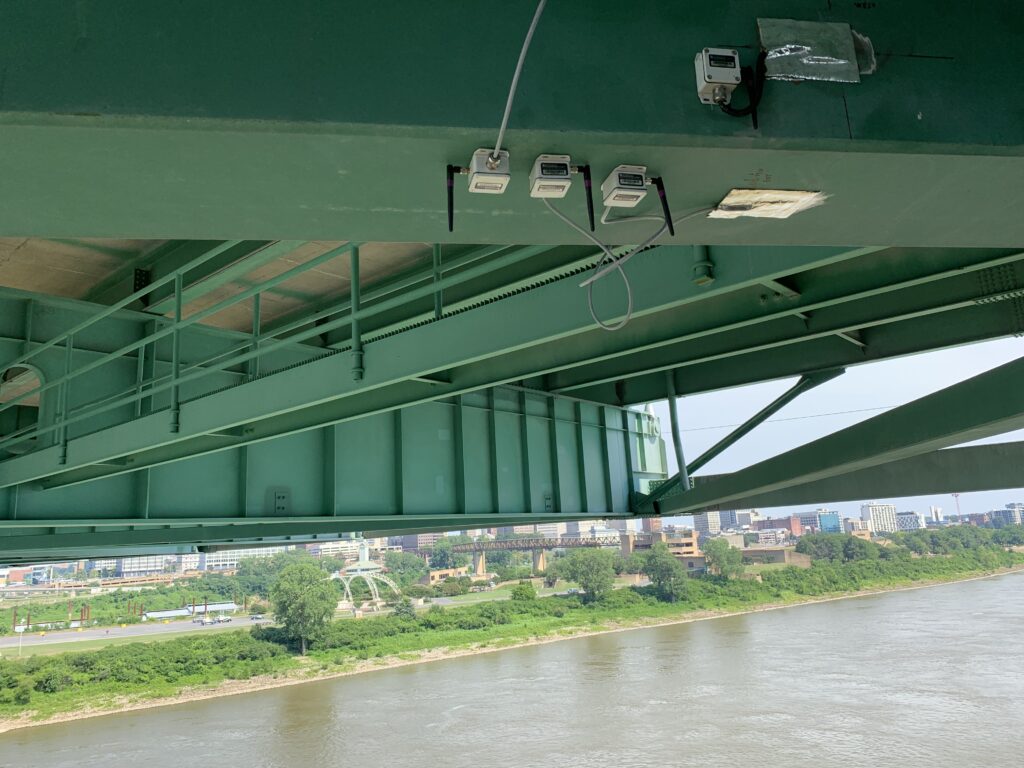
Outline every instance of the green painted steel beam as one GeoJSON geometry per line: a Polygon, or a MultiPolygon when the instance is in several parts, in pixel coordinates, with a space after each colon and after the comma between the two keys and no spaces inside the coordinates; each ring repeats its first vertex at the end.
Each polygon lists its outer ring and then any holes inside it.
{"type": "MultiPolygon", "coordinates": [[[[969,307],[876,327],[866,334],[867,346],[862,349],[835,336],[827,336],[778,345],[740,350],[726,357],[697,362],[674,370],[676,388],[680,395],[714,391],[756,382],[782,379],[828,369],[852,366],[932,350],[1020,334],[1022,316],[1015,301],[969,307]]],[[[590,400],[617,403],[650,402],[665,398],[665,378],[662,372],[583,389],[573,390],[572,394],[590,400]]]]}
{"type": "MultiPolygon", "coordinates": [[[[384,0],[365,7],[296,0],[285,8],[271,0],[230,0],[213,12],[200,0],[159,4],[125,15],[101,0],[83,0],[71,9],[30,0],[8,1],[0,44],[8,54],[0,126],[0,235],[361,240],[416,242],[584,242],[525,193],[528,168],[541,152],[565,151],[593,166],[599,179],[621,161],[642,163],[666,179],[673,204],[680,212],[716,202],[731,188],[757,186],[821,190],[831,195],[825,205],[787,222],[699,221],[680,228],[675,243],[841,244],[860,241],[868,233],[877,244],[1010,246],[1024,241],[1024,224],[1008,206],[1024,167],[1018,116],[1022,97],[991,74],[975,45],[980,38],[1002,53],[1007,71],[1021,69],[1020,20],[997,4],[937,12],[924,0],[867,7],[782,0],[769,9],[779,17],[850,23],[872,40],[883,66],[857,84],[768,82],[761,103],[759,129],[700,103],[688,85],[693,55],[712,41],[728,42],[753,58],[758,10],[745,4],[678,6],[649,0],[560,5],[546,10],[529,55],[507,136],[512,158],[513,186],[500,200],[473,198],[459,181],[455,234],[447,233],[442,175],[446,163],[466,164],[473,150],[493,142],[510,76],[533,5],[492,0],[436,7],[408,0],[384,0]],[[584,62],[618,47],[624,34],[641,42],[645,55],[623,57],[613,79],[565,62],[584,62]],[[489,29],[486,51],[472,35],[451,35],[450,29],[489,29]],[[230,56],[220,44],[225,29],[233,30],[230,56]],[[402,56],[379,55],[399,39],[402,56]],[[644,104],[644,109],[608,109],[608,104],[644,104]],[[238,26],[239,13],[255,23],[238,26]]],[[[599,228],[602,237],[638,243],[651,231],[650,222],[599,228]]],[[[582,190],[578,184],[564,203],[582,219],[582,190]]]]}
{"type": "MultiPolygon", "coordinates": [[[[632,344],[632,333],[610,334],[595,329],[583,292],[574,278],[566,278],[364,345],[365,378],[352,381],[350,355],[334,355],[182,404],[180,433],[169,433],[166,414],[157,413],[75,439],[63,466],[57,453],[46,449],[0,463],[0,487],[63,474],[65,478],[50,483],[78,482],[118,470],[83,469],[113,458],[159,450],[155,456],[129,461],[129,469],[192,456],[201,450],[195,445],[172,446],[177,442],[203,440],[208,433],[241,426],[243,442],[258,441],[369,414],[515,380],[593,359],[607,349],[621,352],[632,344]],[[441,374],[451,383],[425,384],[416,380],[441,374]],[[85,476],[66,474],[81,469],[85,476]]],[[[736,249],[716,268],[716,281],[707,289],[666,276],[687,273],[679,261],[679,249],[665,247],[633,260],[630,269],[636,292],[636,319],[749,286],[762,280],[857,257],[860,252],[841,249],[736,249]]],[[[614,285],[600,285],[594,296],[599,311],[618,312],[614,285]]]]}
{"type": "Polygon", "coordinates": [[[796,297],[768,294],[757,285],[698,307],[682,308],[667,320],[661,317],[638,321],[638,326],[655,324],[627,355],[610,356],[545,378],[545,389],[570,394],[600,385],[727,357],[737,354],[835,335],[986,302],[1016,298],[1017,286],[1024,286],[1024,253],[986,251],[922,251],[911,257],[905,252],[887,250],[865,253],[862,259],[825,266],[818,270],[806,270],[798,276],[802,292],[796,297]],[[998,280],[988,279],[993,272],[999,275],[998,280]]]}
{"type": "MultiPolygon", "coordinates": [[[[765,421],[806,392],[843,374],[846,369],[837,369],[802,376],[794,385],[745,421],[693,460],[686,463],[685,473],[679,473],[658,486],[653,492],[635,502],[635,511],[642,512],[650,508],[661,498],[672,492],[688,491],[691,486],[690,479],[693,474],[748,434],[765,421]]],[[[679,444],[678,432],[673,411],[673,439],[679,444]]],[[[670,407],[675,408],[675,396],[670,399],[670,407]]],[[[682,456],[682,450],[677,446],[677,456],[682,456]]]]}
{"type": "MultiPolygon", "coordinates": [[[[301,247],[307,241],[297,240],[274,241],[247,241],[232,249],[225,252],[219,257],[186,274],[182,300],[186,304],[240,279],[262,266],[272,263],[301,247]]],[[[173,310],[174,303],[173,290],[156,291],[146,303],[147,311],[159,314],[165,314],[173,310]]],[[[155,264],[151,270],[157,278],[162,271],[173,271],[174,265],[155,264]]]]}
{"type": "MultiPolygon", "coordinates": [[[[729,504],[738,508],[768,507],[817,504],[862,500],[867,497],[890,498],[938,494],[1015,489],[1024,485],[1024,441],[940,450],[780,490],[732,500],[729,504]]],[[[712,483],[728,475],[697,477],[696,483],[712,483]]]]}
{"type": "MultiPolygon", "coordinates": [[[[309,537],[320,534],[338,534],[361,530],[360,524],[343,517],[312,522],[277,525],[254,523],[243,526],[227,525],[209,525],[201,527],[181,527],[137,528],[130,530],[105,529],[94,532],[6,536],[2,545],[16,555],[36,551],[41,553],[48,549],[63,549],[86,550],[119,546],[132,547],[161,547],[169,545],[199,545],[234,544],[259,538],[278,539],[282,537],[309,537]]],[[[402,523],[409,529],[424,527],[429,530],[489,526],[495,524],[496,519],[505,520],[506,516],[458,516],[450,514],[431,518],[427,515],[419,527],[414,515],[402,523]]],[[[581,514],[554,517],[528,515],[508,515],[507,524],[579,520],[586,519],[581,514]]]]}
{"type": "Polygon", "coordinates": [[[661,514],[677,514],[808,483],[992,436],[1024,427],[1024,389],[1018,385],[1024,373],[1024,358],[997,368],[727,476],[695,487],[685,494],[663,499],[654,507],[661,514]]]}

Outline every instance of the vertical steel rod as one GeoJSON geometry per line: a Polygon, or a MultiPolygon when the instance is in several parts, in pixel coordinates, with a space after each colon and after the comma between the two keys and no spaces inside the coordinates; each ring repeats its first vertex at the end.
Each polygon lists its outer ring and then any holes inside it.
{"type": "MultiPolygon", "coordinates": [[[[61,421],[65,420],[67,416],[71,381],[67,378],[61,386],[59,408],[61,421]]],[[[67,463],[68,435],[68,424],[63,424],[60,430],[60,448],[59,463],[63,465],[67,463]]],[[[72,364],[73,346],[73,335],[69,335],[65,340],[65,355],[64,372],[65,378],[70,373],[72,364]]]]}
{"type": "Polygon", "coordinates": [[[143,389],[143,383],[145,379],[145,368],[147,345],[140,348],[137,352],[136,387],[135,390],[139,398],[134,405],[135,418],[140,418],[143,412],[143,400],[141,396],[143,389]]]}
{"type": "Polygon", "coordinates": [[[350,279],[351,329],[353,362],[352,369],[353,379],[357,381],[362,380],[365,372],[363,358],[363,347],[360,334],[359,323],[360,299],[359,252],[359,246],[353,246],[350,251],[350,279]]]}
{"type": "MultiPolygon", "coordinates": [[[[253,296],[252,319],[252,341],[250,347],[251,352],[257,353],[259,348],[259,340],[261,325],[261,294],[258,293],[253,296]]],[[[256,378],[259,374],[259,359],[258,355],[249,361],[248,368],[248,378],[251,380],[256,378]]]]}
{"type": "Polygon", "coordinates": [[[442,274],[441,269],[441,249],[440,244],[435,243],[433,246],[432,258],[433,256],[433,282],[435,287],[434,294],[434,316],[436,320],[441,319],[443,312],[443,293],[440,284],[442,274]]]}
{"type": "Polygon", "coordinates": [[[171,399],[171,420],[170,431],[176,433],[180,431],[180,393],[178,380],[180,376],[180,325],[182,318],[183,275],[179,272],[174,279],[174,325],[172,337],[172,376],[171,399]]]}
{"type": "Polygon", "coordinates": [[[682,444],[681,433],[679,425],[677,397],[673,371],[666,371],[667,392],[669,397],[669,408],[673,445],[679,469],[679,486],[683,491],[687,491],[691,488],[682,444]]]}

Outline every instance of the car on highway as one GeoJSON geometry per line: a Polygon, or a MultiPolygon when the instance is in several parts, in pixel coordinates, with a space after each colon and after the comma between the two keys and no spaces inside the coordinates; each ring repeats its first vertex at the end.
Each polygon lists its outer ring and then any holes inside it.
{"type": "Polygon", "coordinates": [[[232,617],[224,614],[220,614],[213,620],[217,623],[227,623],[232,621],[232,617]]]}

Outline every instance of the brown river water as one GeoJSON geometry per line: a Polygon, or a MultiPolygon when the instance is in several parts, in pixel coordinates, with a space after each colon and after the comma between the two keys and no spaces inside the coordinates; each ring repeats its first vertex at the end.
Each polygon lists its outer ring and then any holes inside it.
{"type": "Polygon", "coordinates": [[[1020,768],[1024,755],[1024,573],[1002,577],[810,605],[701,622],[608,634],[234,696],[33,728],[0,735],[0,766],[199,768],[282,766],[415,768],[564,766],[568,768],[718,767],[879,768],[890,766],[1020,768]]]}

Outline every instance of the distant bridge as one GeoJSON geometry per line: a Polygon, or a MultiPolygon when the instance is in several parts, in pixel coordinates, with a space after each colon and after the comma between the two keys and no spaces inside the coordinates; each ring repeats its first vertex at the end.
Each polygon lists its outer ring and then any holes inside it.
{"type": "Polygon", "coordinates": [[[603,547],[620,546],[621,539],[620,535],[587,538],[570,538],[566,539],[547,537],[489,540],[453,545],[452,551],[456,553],[469,553],[495,551],[511,551],[542,550],[562,548],[603,547]]]}
{"type": "Polygon", "coordinates": [[[456,553],[473,553],[473,574],[480,576],[486,575],[486,553],[497,551],[531,551],[533,555],[533,566],[534,572],[546,570],[546,550],[566,548],[582,548],[621,547],[623,542],[623,535],[583,538],[560,538],[544,537],[486,540],[454,545],[451,550],[456,553]]]}

